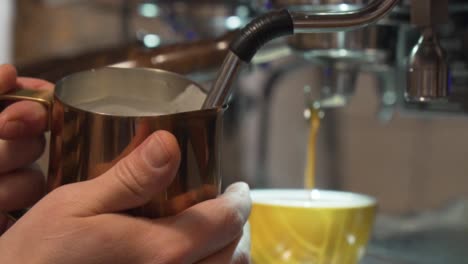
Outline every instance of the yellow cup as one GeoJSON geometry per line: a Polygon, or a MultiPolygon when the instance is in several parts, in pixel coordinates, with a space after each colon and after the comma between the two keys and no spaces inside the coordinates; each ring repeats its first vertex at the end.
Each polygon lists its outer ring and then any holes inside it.
{"type": "Polygon", "coordinates": [[[269,189],[267,190],[253,190],[251,194],[253,205],[252,213],[249,219],[251,236],[251,251],[253,262],[257,264],[280,264],[284,263],[295,264],[311,263],[316,264],[358,264],[364,254],[368,243],[375,218],[377,200],[369,196],[353,193],[318,190],[289,190],[269,189]]]}

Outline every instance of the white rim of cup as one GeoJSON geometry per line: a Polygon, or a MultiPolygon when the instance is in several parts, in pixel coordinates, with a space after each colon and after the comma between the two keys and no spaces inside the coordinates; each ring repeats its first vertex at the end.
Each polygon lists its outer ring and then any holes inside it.
{"type": "Polygon", "coordinates": [[[269,205],[291,207],[323,208],[331,208],[335,209],[344,208],[351,208],[372,207],[377,205],[377,199],[368,195],[350,192],[314,189],[313,190],[301,189],[255,189],[251,191],[251,198],[254,204],[269,205]],[[317,201],[323,202],[318,204],[317,201]]]}

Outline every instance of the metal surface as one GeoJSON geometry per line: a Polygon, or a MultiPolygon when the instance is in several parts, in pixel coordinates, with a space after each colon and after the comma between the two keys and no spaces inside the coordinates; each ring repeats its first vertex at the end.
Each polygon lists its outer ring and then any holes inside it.
{"type": "MultiPolygon", "coordinates": [[[[376,0],[361,9],[354,11],[335,13],[314,14],[296,13],[291,13],[294,25],[294,33],[306,33],[334,31],[346,29],[350,29],[365,26],[381,18],[393,8],[398,1],[396,0],[376,0]],[[320,29],[315,32],[314,29],[320,29]]],[[[213,107],[223,105],[230,93],[230,88],[232,81],[236,75],[241,64],[241,60],[233,53],[229,53],[222,66],[213,86],[203,107],[204,109],[213,107]]]]}
{"type": "Polygon", "coordinates": [[[320,96],[313,96],[308,100],[308,107],[313,108],[323,108],[345,107],[352,95],[354,95],[356,81],[359,73],[358,68],[353,65],[349,65],[345,63],[336,62],[324,67],[320,67],[323,73],[317,81],[321,84],[320,96]]]}
{"type": "Polygon", "coordinates": [[[99,176],[128,154],[147,138],[153,131],[166,130],[176,135],[182,154],[180,168],[172,184],[163,193],[156,193],[152,201],[142,208],[136,209],[130,213],[151,217],[173,215],[199,202],[216,197],[220,191],[220,142],[222,138],[222,116],[224,109],[219,108],[200,111],[192,111],[200,108],[206,96],[200,92],[198,85],[176,74],[158,70],[105,68],[72,75],[59,82],[55,90],[55,98],[52,104],[51,143],[48,183],[49,191],[65,184],[91,179],[99,176]],[[168,101],[176,100],[186,92],[189,86],[199,91],[197,97],[190,96],[178,104],[177,113],[167,115],[167,108],[163,107],[168,101]]]}
{"type": "Polygon", "coordinates": [[[411,101],[424,102],[448,96],[448,66],[445,60],[445,55],[439,43],[437,36],[432,28],[425,28],[418,43],[413,49],[410,55],[408,65],[406,96],[407,100],[411,101]]]}
{"type": "Polygon", "coordinates": [[[377,219],[373,236],[372,241],[367,252],[374,256],[381,256],[393,261],[393,263],[412,263],[416,264],[421,263],[428,264],[451,263],[468,263],[468,253],[466,249],[468,242],[468,222],[466,221],[468,214],[468,199],[464,198],[449,201],[442,207],[423,210],[406,215],[380,215],[377,219]]]}
{"type": "Polygon", "coordinates": [[[257,0],[253,2],[256,9],[262,10],[272,8],[292,8],[291,10],[296,11],[296,7],[300,7],[300,9],[305,10],[316,12],[328,12],[330,11],[329,7],[344,4],[341,11],[348,11],[357,9],[361,6],[370,2],[370,0],[345,0],[347,1],[339,0],[257,0]]]}
{"type": "MultiPolygon", "coordinates": [[[[466,1],[450,0],[448,9],[449,15],[449,23],[442,25],[434,26],[434,31],[437,35],[438,41],[444,52],[446,62],[449,69],[449,92],[446,98],[424,102],[425,103],[413,102],[403,102],[398,110],[406,115],[427,116],[465,116],[468,112],[468,62],[466,50],[468,50],[466,39],[466,29],[467,22],[466,18],[468,11],[468,4],[466,1]]],[[[400,44],[398,48],[400,65],[399,66],[403,74],[399,78],[399,87],[403,87],[399,92],[403,96],[407,82],[407,62],[415,45],[417,45],[421,37],[421,28],[408,27],[401,23],[400,28],[402,35],[399,39],[400,44]]],[[[405,9],[409,12],[411,5],[405,9]]],[[[402,97],[401,101],[405,100],[402,97]]]]}
{"type": "Polygon", "coordinates": [[[290,37],[288,41],[289,46],[298,54],[315,63],[320,63],[325,61],[336,60],[343,62],[358,63],[362,64],[371,63],[386,63],[391,62],[394,58],[395,41],[397,34],[397,28],[390,25],[374,25],[368,27],[352,31],[347,31],[332,33],[324,33],[296,34],[290,37]]]}
{"type": "Polygon", "coordinates": [[[207,109],[215,107],[220,107],[226,103],[231,91],[232,84],[235,79],[236,78],[240,68],[244,63],[238,56],[233,53],[229,52],[221,67],[209,93],[206,100],[203,105],[202,109],[207,109]]]}
{"type": "Polygon", "coordinates": [[[391,11],[394,6],[400,1],[398,0],[375,0],[364,7],[357,10],[332,13],[315,13],[309,14],[301,12],[293,12],[291,13],[294,23],[295,33],[309,33],[332,32],[355,29],[366,26],[377,21],[382,18],[391,11]]]}
{"type": "Polygon", "coordinates": [[[310,7],[310,9],[321,10],[325,10],[324,6],[327,5],[335,5],[344,4],[349,6],[366,4],[371,1],[367,0],[346,0],[345,2],[342,0],[271,0],[272,5],[276,7],[279,6],[285,7],[286,6],[290,6],[292,5],[297,6],[301,5],[306,6],[306,5],[310,7]]]}
{"type": "Polygon", "coordinates": [[[448,10],[449,0],[411,0],[411,23],[420,27],[425,27],[444,24],[449,21],[449,14],[448,10]]]}
{"type": "Polygon", "coordinates": [[[37,90],[18,90],[13,93],[7,94],[5,94],[0,96],[0,100],[29,100],[41,103],[48,107],[52,106],[51,105],[52,95],[49,91],[37,90]]]}
{"type": "MultiPolygon", "coordinates": [[[[302,57],[324,70],[320,80],[322,84],[320,96],[309,96],[308,105],[319,105],[326,108],[333,107],[341,107],[345,106],[350,96],[355,92],[355,81],[363,68],[372,69],[367,65],[387,65],[393,63],[395,59],[395,50],[398,27],[389,23],[380,23],[355,30],[326,33],[319,33],[297,34],[288,38],[288,44],[296,54],[302,57]]],[[[360,0],[352,1],[322,0],[316,1],[308,0],[279,0],[271,2],[274,7],[284,7],[294,11],[315,14],[353,12],[365,8],[370,1],[360,0]]]]}

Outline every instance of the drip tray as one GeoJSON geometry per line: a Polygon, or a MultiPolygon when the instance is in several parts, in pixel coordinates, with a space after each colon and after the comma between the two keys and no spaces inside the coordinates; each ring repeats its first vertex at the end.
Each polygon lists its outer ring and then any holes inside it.
{"type": "Polygon", "coordinates": [[[460,263],[468,263],[468,230],[460,230],[445,228],[447,229],[437,229],[405,234],[400,234],[381,240],[374,239],[370,244],[368,250],[368,255],[363,262],[363,264],[395,263],[398,264],[430,264],[451,263],[455,264],[460,263]]]}
{"type": "Polygon", "coordinates": [[[367,251],[368,253],[367,258],[362,262],[365,264],[393,263],[398,264],[439,264],[443,263],[452,264],[461,264],[468,263],[468,199],[461,199],[449,204],[443,208],[416,213],[411,215],[401,216],[388,216],[378,215],[373,236],[367,251]]]}

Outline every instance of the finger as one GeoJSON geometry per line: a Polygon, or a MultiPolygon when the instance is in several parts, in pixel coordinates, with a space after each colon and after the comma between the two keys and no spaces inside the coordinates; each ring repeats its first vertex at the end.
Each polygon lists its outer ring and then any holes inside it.
{"type": "Polygon", "coordinates": [[[16,82],[17,86],[17,87],[25,89],[44,90],[52,90],[54,86],[53,84],[44,80],[33,78],[23,77],[19,77],[16,82]]]}
{"type": "Polygon", "coordinates": [[[48,118],[48,114],[46,108],[37,102],[25,101],[20,101],[9,106],[0,113],[0,138],[5,139],[16,139],[36,136],[42,134],[46,130],[48,118]]]}
{"type": "Polygon", "coordinates": [[[229,187],[223,195],[215,199],[200,203],[188,209],[175,217],[171,225],[171,230],[176,230],[175,234],[167,234],[164,236],[173,241],[166,241],[170,244],[174,243],[178,245],[171,254],[175,256],[187,256],[187,262],[192,263],[198,261],[207,257],[222,249],[239,237],[246,222],[250,214],[251,204],[248,185],[244,183],[238,183],[229,187]]]}
{"type": "Polygon", "coordinates": [[[17,75],[16,69],[11,65],[5,64],[4,65],[0,65],[0,94],[6,93],[7,92],[15,87],[17,75]]]}
{"type": "Polygon", "coordinates": [[[40,171],[31,169],[27,169],[21,170],[0,177],[0,212],[7,212],[22,209],[31,206],[43,196],[45,191],[45,179],[40,171]]]}
{"type": "Polygon", "coordinates": [[[73,213],[82,216],[88,216],[97,214],[117,212],[141,206],[148,202],[155,195],[159,192],[164,190],[172,181],[177,172],[180,160],[180,151],[176,140],[174,136],[167,132],[161,131],[153,134],[148,138],[128,156],[121,160],[117,164],[104,174],[92,180],[72,185],[69,189],[73,188],[72,192],[80,201],[83,205],[78,212],[73,213]]]}
{"type": "Polygon", "coordinates": [[[235,184],[228,188],[225,193],[216,199],[197,204],[177,216],[152,220],[141,218],[136,218],[121,214],[101,214],[86,218],[94,224],[90,226],[96,226],[100,229],[94,233],[103,237],[98,240],[107,241],[124,238],[123,247],[136,254],[135,263],[194,263],[213,255],[238,239],[242,233],[243,226],[250,212],[250,199],[248,186],[244,184],[235,184]],[[163,251],[154,250],[163,248],[163,251]]]}
{"type": "Polygon", "coordinates": [[[42,137],[11,141],[0,140],[0,178],[2,174],[20,168],[24,167],[32,163],[40,157],[44,150],[45,146],[45,139],[42,135],[42,137]]]}
{"type": "MultiPolygon", "coordinates": [[[[47,125],[47,112],[45,107],[35,102],[22,101],[12,104],[0,113],[0,138],[7,139],[15,139],[33,136],[43,133],[47,125]]],[[[0,67],[0,93],[4,93],[14,88],[18,88],[40,90],[53,90],[53,84],[43,80],[23,77],[17,78],[16,69],[10,65],[4,65],[0,67]]]]}
{"type": "Polygon", "coordinates": [[[222,250],[207,258],[197,263],[200,264],[217,264],[221,263],[232,264],[250,264],[250,259],[249,250],[243,246],[243,241],[244,236],[242,236],[242,239],[240,238],[237,239],[222,250]]]}

